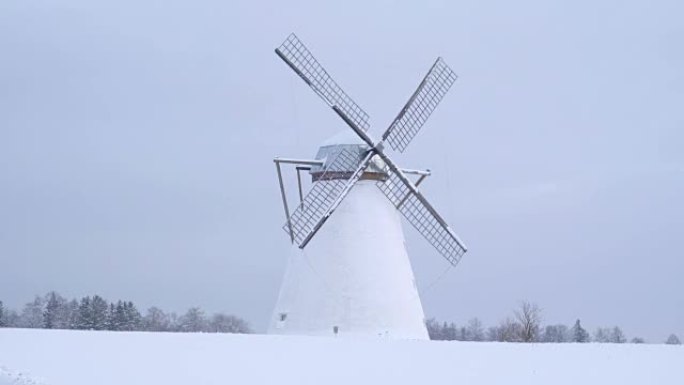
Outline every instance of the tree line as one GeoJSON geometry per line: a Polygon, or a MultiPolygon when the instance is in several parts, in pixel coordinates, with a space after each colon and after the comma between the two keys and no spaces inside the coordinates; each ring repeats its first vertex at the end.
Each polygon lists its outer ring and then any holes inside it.
{"type": "Polygon", "coordinates": [[[246,321],[236,316],[219,313],[208,316],[198,307],[190,308],[185,314],[167,313],[157,307],[150,307],[143,316],[132,301],[123,301],[109,302],[99,295],[87,296],[80,299],[66,299],[54,291],[42,296],[37,296],[23,307],[20,312],[4,308],[2,300],[0,303],[0,327],[95,330],[126,331],[206,332],[227,333],[252,333],[251,328],[246,321]]]}
{"type": "MultiPolygon", "coordinates": [[[[0,327],[96,330],[127,331],[204,332],[229,333],[253,333],[247,321],[235,316],[219,313],[208,316],[198,307],[193,307],[180,316],[173,312],[168,313],[157,307],[149,307],[143,316],[132,301],[123,301],[109,302],[98,295],[68,300],[54,291],[42,296],[36,296],[33,301],[26,303],[20,312],[4,308],[0,300],[0,327]]],[[[535,304],[522,301],[511,317],[507,317],[494,326],[485,327],[478,318],[472,318],[465,325],[459,326],[454,323],[439,322],[433,318],[426,321],[429,336],[433,340],[523,342],[559,343],[572,342],[625,343],[629,340],[618,326],[597,328],[592,335],[581,324],[579,318],[571,328],[564,324],[542,325],[541,309],[535,304]]],[[[663,343],[675,345],[681,344],[679,337],[672,333],[663,343]]],[[[645,343],[644,339],[635,336],[630,342],[635,343],[645,343]]]]}
{"type": "MultiPolygon", "coordinates": [[[[542,325],[541,308],[535,304],[523,301],[513,313],[513,315],[505,318],[497,325],[486,328],[478,318],[472,318],[465,325],[459,326],[453,323],[439,322],[433,318],[426,321],[429,336],[433,340],[519,342],[565,343],[570,342],[584,343],[588,342],[609,343],[625,343],[629,340],[618,326],[597,328],[592,336],[581,324],[581,320],[577,319],[571,328],[564,324],[542,325]]],[[[672,334],[663,342],[667,344],[678,345],[681,343],[676,334],[672,334]]],[[[630,342],[635,343],[644,343],[645,339],[638,337],[633,337],[630,342]]]]}

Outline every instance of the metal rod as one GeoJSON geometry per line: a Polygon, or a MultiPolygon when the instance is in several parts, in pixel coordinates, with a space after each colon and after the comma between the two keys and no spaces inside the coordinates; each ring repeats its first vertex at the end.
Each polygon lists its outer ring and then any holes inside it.
{"type": "Polygon", "coordinates": [[[274,162],[279,163],[295,164],[308,165],[317,166],[321,166],[325,163],[324,162],[323,160],[307,160],[303,159],[285,158],[276,157],[275,159],[274,157],[274,162]]]}
{"type": "Polygon", "coordinates": [[[290,215],[289,210],[287,203],[283,180],[280,165],[277,161],[275,163],[279,180],[280,189],[281,191],[281,195],[284,207],[288,228],[290,234],[291,240],[294,244],[294,236],[292,226],[290,219],[290,215]]]}
{"type": "MultiPolygon", "coordinates": [[[[398,210],[409,197],[410,197],[411,193],[410,193],[405,196],[402,199],[397,205],[396,207],[398,210]]],[[[419,177],[415,184],[416,188],[429,174],[424,174],[419,177]]]]}
{"type": "Polygon", "coordinates": [[[428,169],[428,174],[422,174],[416,182],[415,185],[417,188],[423,180],[428,176],[430,175],[428,169]]]}
{"type": "Polygon", "coordinates": [[[431,171],[428,169],[429,170],[425,170],[407,169],[403,168],[401,169],[404,174],[412,174],[424,176],[429,176],[431,175],[431,171]]]}
{"type": "Polygon", "coordinates": [[[296,167],[297,174],[298,188],[299,195],[300,199],[300,207],[303,207],[303,193],[302,188],[301,177],[300,172],[302,168],[300,167],[296,167]]]}

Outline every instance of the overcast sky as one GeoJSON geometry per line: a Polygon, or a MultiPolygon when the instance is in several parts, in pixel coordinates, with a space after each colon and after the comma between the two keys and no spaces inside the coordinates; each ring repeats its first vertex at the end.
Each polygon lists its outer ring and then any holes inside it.
{"type": "Polygon", "coordinates": [[[434,170],[422,189],[470,248],[460,265],[438,279],[448,264],[406,224],[409,250],[427,315],[460,323],[475,315],[490,325],[507,316],[521,299],[539,303],[546,323],[582,321],[589,328],[619,324],[627,334],[658,342],[674,332],[684,336],[684,203],[684,8],[679,1],[499,1],[339,2],[314,5],[291,1],[51,1],[5,0],[0,3],[0,300],[17,309],[34,296],[54,289],[69,298],[97,293],[109,299],[131,299],[144,309],[152,304],[180,312],[191,306],[239,314],[264,331],[277,295],[289,250],[274,164],[273,156],[313,157],[321,141],[347,127],[272,51],[294,30],[348,93],[371,115],[371,133],[380,134],[405,102],[436,57],[443,56],[460,78],[405,154],[395,158],[404,166],[434,170]]]}

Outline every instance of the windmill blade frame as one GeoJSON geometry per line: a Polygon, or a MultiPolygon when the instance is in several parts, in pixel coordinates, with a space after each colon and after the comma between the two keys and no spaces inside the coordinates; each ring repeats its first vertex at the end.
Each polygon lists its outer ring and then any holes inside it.
{"type": "Polygon", "coordinates": [[[283,228],[292,237],[292,241],[303,249],[311,239],[327,220],[362,175],[373,155],[370,151],[359,163],[358,153],[346,149],[336,154],[334,159],[327,163],[323,172],[299,205],[288,219],[283,228]],[[354,173],[347,171],[355,169],[354,173]]]}
{"type": "Polygon", "coordinates": [[[467,249],[464,244],[426,199],[407,178],[400,176],[401,171],[395,172],[389,165],[386,169],[389,179],[375,183],[395,207],[418,232],[452,265],[456,266],[467,249]]]}
{"type": "Polygon", "coordinates": [[[385,172],[388,176],[387,180],[375,183],[390,201],[402,214],[446,260],[454,266],[459,262],[462,256],[468,250],[465,245],[451,229],[445,221],[411,181],[393,161],[393,160],[382,151],[383,141],[375,144],[368,134],[355,125],[339,108],[332,107],[335,111],[370,147],[372,152],[382,158],[386,165],[385,172]]]}
{"type": "Polygon", "coordinates": [[[382,140],[388,142],[392,148],[402,153],[408,145],[417,134],[456,80],[457,76],[441,57],[438,57],[416,90],[387,129],[382,136],[382,140]]]}
{"type": "Polygon", "coordinates": [[[367,115],[335,82],[296,35],[291,34],[275,51],[356,133],[369,147],[363,159],[359,162],[359,154],[343,150],[336,154],[336,159],[326,163],[326,170],[304,199],[298,209],[294,211],[283,228],[299,246],[303,249],[332,214],[362,176],[372,157],[377,155],[385,162],[387,179],[377,182],[377,186],[397,209],[452,265],[456,265],[468,249],[412,182],[402,171],[383,151],[385,141],[396,150],[402,152],[417,134],[458,77],[439,56],[411,97],[377,143],[366,132],[369,127],[367,115]],[[341,178],[340,169],[345,174],[341,178]]]}
{"type": "Polygon", "coordinates": [[[332,78],[325,69],[316,59],[308,49],[293,32],[279,47],[275,49],[276,54],[299,76],[331,107],[336,107],[340,109],[358,126],[367,131],[370,126],[369,121],[369,116],[332,78]]]}

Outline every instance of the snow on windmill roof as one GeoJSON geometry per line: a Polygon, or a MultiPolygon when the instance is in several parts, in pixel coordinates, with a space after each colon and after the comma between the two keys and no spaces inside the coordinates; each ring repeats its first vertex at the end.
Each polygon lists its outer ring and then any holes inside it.
{"type": "MultiPolygon", "coordinates": [[[[314,166],[311,170],[314,180],[318,180],[321,175],[327,170],[329,174],[325,179],[347,179],[350,175],[356,169],[368,152],[369,146],[353,132],[349,130],[344,130],[329,138],[322,143],[316,155],[315,159],[320,160],[325,160],[324,166],[314,166]],[[338,157],[346,157],[350,159],[344,162],[339,161],[338,157]]],[[[362,179],[385,180],[386,174],[384,170],[386,166],[383,160],[379,156],[375,155],[363,174],[362,179]]]]}

